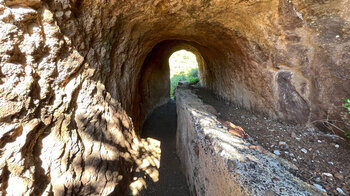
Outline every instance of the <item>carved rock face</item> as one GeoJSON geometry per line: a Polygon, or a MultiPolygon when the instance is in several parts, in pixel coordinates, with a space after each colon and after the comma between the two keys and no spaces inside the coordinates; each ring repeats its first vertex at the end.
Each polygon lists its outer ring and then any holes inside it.
{"type": "Polygon", "coordinates": [[[142,159],[140,152],[142,142],[137,137],[144,118],[153,107],[168,100],[169,82],[167,61],[173,51],[187,49],[197,54],[201,84],[226,99],[248,108],[288,122],[304,124],[311,121],[329,116],[336,119],[342,117],[341,97],[350,97],[350,67],[349,63],[350,45],[350,10],[346,0],[326,1],[275,0],[262,2],[253,0],[243,1],[197,0],[131,1],[78,1],[0,0],[0,103],[1,191],[14,194],[31,193],[38,195],[53,192],[57,194],[106,194],[116,191],[120,193],[126,192],[134,165],[142,159]]]}

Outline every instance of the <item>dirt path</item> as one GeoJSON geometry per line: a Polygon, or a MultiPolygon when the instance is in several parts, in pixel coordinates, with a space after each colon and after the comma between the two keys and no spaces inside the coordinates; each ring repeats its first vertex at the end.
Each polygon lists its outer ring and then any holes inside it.
{"type": "Polygon", "coordinates": [[[147,189],[141,191],[139,195],[156,196],[184,196],[189,195],[189,191],[187,186],[185,177],[180,170],[180,161],[176,154],[176,136],[177,122],[176,105],[174,101],[169,101],[168,103],[162,106],[155,109],[149,116],[144,124],[142,135],[142,138],[150,137],[159,140],[161,143],[161,156],[159,172],[159,182],[152,182],[152,180],[148,180],[147,185],[147,189]]]}

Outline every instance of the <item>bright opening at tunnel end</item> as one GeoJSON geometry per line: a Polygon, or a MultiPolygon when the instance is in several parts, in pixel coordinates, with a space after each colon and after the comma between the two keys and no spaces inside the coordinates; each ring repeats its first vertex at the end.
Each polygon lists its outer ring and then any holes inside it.
{"type": "Polygon", "coordinates": [[[195,84],[199,82],[198,73],[198,63],[196,57],[196,55],[186,50],[180,50],[175,52],[171,55],[169,59],[170,75],[170,82],[171,80],[170,87],[170,96],[172,100],[174,97],[174,93],[179,81],[186,81],[190,84],[195,84]]]}

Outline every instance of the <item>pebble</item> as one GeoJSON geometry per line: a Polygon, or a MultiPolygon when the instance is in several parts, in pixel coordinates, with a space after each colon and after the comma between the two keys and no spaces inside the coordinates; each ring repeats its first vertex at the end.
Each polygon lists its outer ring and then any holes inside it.
{"type": "Polygon", "coordinates": [[[321,179],[322,178],[318,177],[314,180],[317,182],[321,182],[321,179]]]}
{"type": "Polygon", "coordinates": [[[337,144],[334,146],[337,148],[339,148],[339,145],[337,144]]]}
{"type": "Polygon", "coordinates": [[[294,162],[298,162],[297,161],[294,157],[293,160],[294,162]]]}
{"type": "Polygon", "coordinates": [[[336,189],[340,194],[345,195],[345,194],[341,188],[337,187],[336,189]]]}
{"type": "Polygon", "coordinates": [[[308,151],[306,149],[302,148],[301,151],[302,152],[306,154],[308,151]]]}
{"type": "Polygon", "coordinates": [[[327,192],[321,185],[317,184],[313,184],[317,189],[323,192],[327,193],[327,192]]]}
{"type": "Polygon", "coordinates": [[[295,133],[293,131],[291,134],[291,137],[296,138],[297,137],[295,133]]]}
{"type": "Polygon", "coordinates": [[[318,143],[322,143],[322,141],[321,140],[317,140],[318,143]]]}
{"type": "Polygon", "coordinates": [[[244,119],[246,117],[243,115],[242,114],[241,119],[244,119]]]}
{"type": "Polygon", "coordinates": [[[343,175],[342,175],[339,173],[335,173],[334,175],[337,179],[342,180],[344,179],[343,175]]]}
{"type": "Polygon", "coordinates": [[[335,164],[332,162],[328,162],[328,164],[333,165],[335,164]]]}
{"type": "Polygon", "coordinates": [[[65,14],[61,11],[59,11],[55,13],[56,17],[60,18],[61,17],[65,14]]]}
{"type": "Polygon", "coordinates": [[[283,141],[281,141],[280,140],[279,145],[281,148],[281,149],[285,151],[289,149],[289,147],[287,143],[283,141]]]}
{"type": "Polygon", "coordinates": [[[322,173],[322,175],[324,175],[328,177],[332,177],[334,176],[330,173],[322,173]]]}
{"type": "Polygon", "coordinates": [[[294,138],[298,141],[300,141],[302,139],[298,137],[294,138]]]}
{"type": "Polygon", "coordinates": [[[280,151],[278,150],[274,150],[274,154],[278,156],[280,156],[280,151]]]}
{"type": "Polygon", "coordinates": [[[252,117],[253,120],[257,120],[257,117],[255,116],[252,117]]]}

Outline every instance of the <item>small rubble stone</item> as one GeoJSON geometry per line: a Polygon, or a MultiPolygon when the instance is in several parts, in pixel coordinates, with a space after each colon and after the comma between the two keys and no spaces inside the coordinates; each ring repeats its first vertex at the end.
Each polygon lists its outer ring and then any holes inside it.
{"type": "Polygon", "coordinates": [[[322,173],[322,175],[329,177],[333,177],[334,176],[330,173],[322,173]]]}
{"type": "Polygon", "coordinates": [[[338,186],[336,189],[340,194],[345,195],[344,191],[340,188],[338,186]]]}
{"type": "Polygon", "coordinates": [[[285,151],[289,149],[289,147],[287,143],[283,141],[281,141],[280,140],[279,145],[281,148],[281,149],[285,151]]]}
{"type": "Polygon", "coordinates": [[[323,192],[327,193],[327,192],[321,185],[317,184],[313,184],[317,189],[323,192]]]}
{"type": "Polygon", "coordinates": [[[343,175],[340,174],[340,173],[336,173],[335,172],[334,177],[340,180],[343,180],[344,179],[343,175]]]}
{"type": "Polygon", "coordinates": [[[306,149],[302,148],[301,151],[302,152],[306,154],[308,151],[306,149]]]}
{"type": "Polygon", "coordinates": [[[291,137],[296,138],[297,136],[293,131],[291,134],[291,137]]]}
{"type": "Polygon", "coordinates": [[[274,154],[278,156],[280,156],[280,151],[278,150],[274,150],[274,154]]]}
{"type": "Polygon", "coordinates": [[[320,183],[321,182],[321,178],[320,177],[316,177],[315,179],[315,183],[316,182],[320,183]]]}

